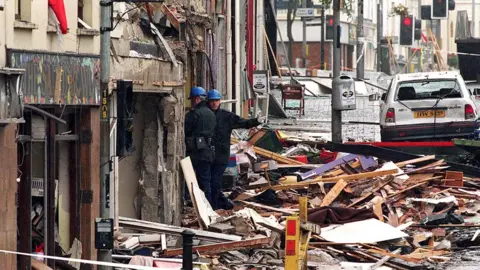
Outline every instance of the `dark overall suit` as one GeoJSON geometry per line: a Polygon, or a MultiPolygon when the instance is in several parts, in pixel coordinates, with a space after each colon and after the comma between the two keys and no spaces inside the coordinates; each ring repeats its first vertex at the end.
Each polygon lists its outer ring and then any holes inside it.
{"type": "Polygon", "coordinates": [[[211,205],[213,203],[211,193],[211,165],[214,159],[215,155],[212,143],[216,124],[216,119],[214,114],[207,106],[206,101],[202,101],[186,114],[184,132],[185,130],[186,155],[190,156],[197,179],[199,185],[211,205]]]}
{"type": "Polygon", "coordinates": [[[231,133],[233,129],[242,128],[248,129],[262,124],[256,119],[244,119],[232,112],[223,109],[219,109],[214,111],[216,118],[216,125],[214,138],[215,154],[215,159],[211,166],[212,188],[212,201],[215,203],[212,205],[214,209],[228,209],[232,207],[228,200],[221,191],[222,189],[222,181],[224,173],[228,164],[230,155],[230,143],[231,133]]]}

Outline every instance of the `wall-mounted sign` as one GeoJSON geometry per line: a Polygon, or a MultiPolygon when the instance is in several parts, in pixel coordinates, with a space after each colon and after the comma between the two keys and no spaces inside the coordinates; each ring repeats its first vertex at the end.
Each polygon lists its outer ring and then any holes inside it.
{"type": "Polygon", "coordinates": [[[265,70],[259,70],[253,72],[253,83],[252,81],[253,90],[257,92],[267,92],[268,90],[269,85],[267,84],[269,83],[268,78],[268,72],[265,70]]]}
{"type": "Polygon", "coordinates": [[[301,17],[313,17],[314,15],[314,9],[312,8],[298,8],[296,12],[296,16],[301,17]]]}
{"type": "Polygon", "coordinates": [[[77,105],[101,105],[100,80],[100,65],[99,56],[91,55],[60,53],[55,53],[39,51],[31,51],[7,49],[8,59],[8,65],[13,68],[22,68],[26,70],[23,81],[24,85],[23,90],[25,104],[54,104],[77,105]]]}

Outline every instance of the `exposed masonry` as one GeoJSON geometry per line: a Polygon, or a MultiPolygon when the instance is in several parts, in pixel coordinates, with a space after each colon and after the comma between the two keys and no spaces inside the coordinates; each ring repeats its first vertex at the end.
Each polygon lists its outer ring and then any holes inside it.
{"type": "Polygon", "coordinates": [[[143,111],[138,115],[143,115],[143,119],[138,119],[138,121],[144,121],[145,127],[143,141],[141,164],[141,183],[139,191],[140,198],[141,218],[145,220],[169,224],[180,225],[183,193],[182,182],[180,177],[179,162],[184,156],[183,128],[184,122],[184,107],[183,88],[178,88],[169,95],[157,95],[136,93],[136,109],[143,111]]]}

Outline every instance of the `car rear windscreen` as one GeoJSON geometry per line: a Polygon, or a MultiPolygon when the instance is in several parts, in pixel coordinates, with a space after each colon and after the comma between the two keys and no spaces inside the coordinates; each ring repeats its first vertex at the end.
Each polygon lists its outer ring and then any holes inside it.
{"type": "Polygon", "coordinates": [[[411,100],[434,99],[462,98],[460,87],[456,80],[422,80],[424,81],[407,82],[403,82],[398,85],[396,99],[400,101],[411,100]]]}

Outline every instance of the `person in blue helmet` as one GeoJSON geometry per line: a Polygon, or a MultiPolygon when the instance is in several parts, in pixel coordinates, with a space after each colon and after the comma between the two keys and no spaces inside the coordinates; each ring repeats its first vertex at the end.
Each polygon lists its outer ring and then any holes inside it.
{"type": "Polygon", "coordinates": [[[207,106],[207,92],[201,87],[196,86],[191,89],[190,98],[192,107],[185,117],[185,125],[184,130],[185,134],[186,156],[190,157],[196,176],[199,185],[210,204],[213,204],[211,189],[211,165],[214,160],[215,152],[213,142],[212,142],[214,135],[216,123],[216,118],[214,114],[207,106]]]}
{"type": "Polygon", "coordinates": [[[231,133],[233,129],[242,128],[248,129],[257,126],[261,124],[260,120],[255,118],[251,119],[244,119],[234,113],[220,108],[220,102],[222,97],[220,92],[214,89],[213,89],[208,92],[208,107],[214,112],[216,119],[216,125],[214,137],[215,157],[211,166],[212,188],[212,194],[213,208],[229,210],[233,208],[233,204],[222,192],[222,183],[223,175],[227,167],[230,155],[230,143],[231,133]]]}

